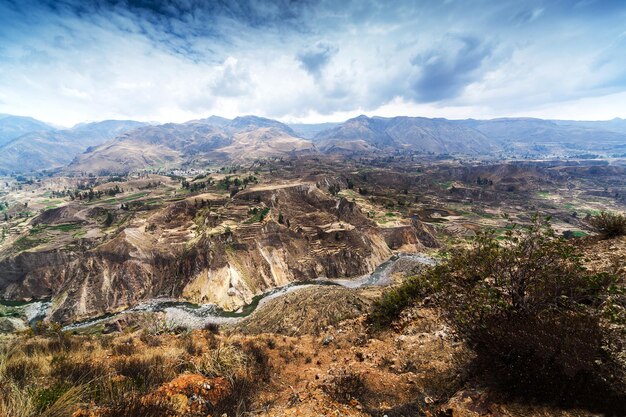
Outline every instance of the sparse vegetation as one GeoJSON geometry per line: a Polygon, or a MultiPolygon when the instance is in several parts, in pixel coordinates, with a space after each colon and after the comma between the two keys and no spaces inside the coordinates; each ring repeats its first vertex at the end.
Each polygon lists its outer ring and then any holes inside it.
{"type": "MultiPolygon", "coordinates": [[[[518,164],[506,179],[508,164],[495,165],[460,161],[415,165],[407,156],[365,158],[260,160],[250,167],[197,170],[132,174],[117,181],[121,193],[107,194],[112,176],[63,178],[63,191],[54,177],[37,185],[0,197],[10,202],[1,212],[5,271],[11,271],[21,246],[31,248],[25,260],[61,253],[72,259],[46,270],[38,262],[22,263],[29,277],[66,275],[87,288],[87,311],[105,314],[122,306],[130,289],[177,297],[189,279],[199,281],[183,290],[206,303],[213,299],[205,287],[236,303],[248,300],[247,290],[264,291],[284,282],[271,278],[328,276],[346,278],[366,273],[373,259],[390,249],[404,252],[413,246],[443,263],[424,274],[402,264],[388,277],[390,283],[413,274],[391,290],[376,286],[360,289],[311,285],[270,299],[242,321],[190,331],[167,319],[169,313],[130,313],[70,334],[47,320],[15,337],[17,348],[5,370],[7,401],[24,402],[25,416],[42,415],[66,394],[73,398],[67,416],[82,408],[77,417],[126,416],[195,415],[188,409],[201,394],[176,393],[171,383],[196,378],[199,383],[226,388],[217,403],[204,402],[199,415],[251,415],[262,410],[268,415],[313,410],[320,416],[330,412],[397,416],[445,413],[447,407],[469,395],[475,405],[495,399],[505,408],[512,393],[519,396],[511,401],[523,408],[551,397],[553,401],[543,410],[559,410],[555,403],[609,413],[588,398],[594,396],[608,404],[620,398],[620,332],[626,322],[623,282],[615,277],[623,273],[624,240],[589,238],[591,216],[623,207],[624,193],[619,184],[620,168],[611,167],[602,178],[588,176],[586,167],[561,166],[570,173],[567,184],[539,163],[531,162],[536,177],[527,177],[518,164]],[[505,224],[507,214],[520,224],[530,224],[529,212],[553,214],[555,232],[535,240],[543,252],[552,243],[551,255],[526,261],[513,250],[527,240],[529,228],[505,224]],[[526,310],[512,306],[517,273],[529,269],[544,277],[527,285],[526,310]],[[111,275],[111,288],[100,298],[100,267],[111,275]],[[383,293],[369,317],[377,331],[363,321],[373,302],[383,293]],[[583,250],[591,269],[576,269],[587,262],[571,247],[583,250]],[[133,286],[117,292],[121,278],[133,286]],[[546,290],[557,285],[559,297],[546,290]],[[596,273],[610,266],[611,274],[596,273]],[[480,234],[487,227],[495,232],[480,234]]],[[[9,328],[13,319],[24,321],[24,308],[0,306],[0,317],[9,328]]],[[[56,315],[76,313],[71,291],[67,299],[54,295],[56,315]]],[[[231,315],[236,317],[257,307],[254,302],[231,315]]],[[[547,412],[524,409],[526,415],[551,415],[547,412]]]]}
{"type": "Polygon", "coordinates": [[[363,398],[367,396],[367,390],[363,378],[360,374],[344,369],[340,369],[338,373],[331,378],[323,387],[324,391],[334,400],[339,402],[346,403],[353,399],[363,398]]]}
{"type": "Polygon", "coordinates": [[[601,213],[591,218],[589,222],[596,231],[606,238],[612,238],[626,235],[626,216],[622,214],[617,213],[601,212],[601,213]]]}
{"type": "Polygon", "coordinates": [[[445,318],[453,328],[477,353],[479,362],[495,375],[500,387],[510,392],[521,393],[568,402],[578,401],[590,406],[615,405],[626,397],[626,364],[621,356],[624,350],[624,317],[607,316],[607,311],[624,311],[625,301],[616,277],[607,273],[591,273],[582,265],[582,256],[575,247],[558,238],[547,220],[536,219],[528,227],[515,226],[506,231],[503,239],[497,239],[495,232],[486,232],[479,235],[470,248],[455,250],[449,260],[421,275],[410,279],[398,288],[389,291],[376,305],[370,319],[379,326],[389,323],[406,307],[417,301],[429,300],[441,308],[445,318]]]}

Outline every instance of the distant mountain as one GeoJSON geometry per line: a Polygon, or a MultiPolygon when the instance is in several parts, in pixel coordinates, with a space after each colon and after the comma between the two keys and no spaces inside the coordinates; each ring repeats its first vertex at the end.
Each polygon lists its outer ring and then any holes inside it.
{"type": "Polygon", "coordinates": [[[443,119],[432,119],[417,117],[399,117],[389,118],[360,116],[349,120],[333,128],[319,133],[315,136],[314,141],[323,152],[342,153],[357,153],[378,150],[384,151],[405,150],[442,154],[447,153],[482,154],[497,150],[497,145],[494,140],[474,129],[443,119]]]}
{"type": "Polygon", "coordinates": [[[603,122],[594,122],[589,126],[572,122],[561,122],[530,118],[503,118],[490,120],[468,120],[456,122],[475,129],[495,140],[508,143],[521,141],[525,142],[546,143],[566,143],[592,145],[591,144],[618,142],[624,143],[626,138],[625,134],[607,130],[602,127],[603,122]],[[591,126],[595,123],[595,127],[591,126]]]}
{"type": "Polygon", "coordinates": [[[366,153],[374,151],[392,151],[403,150],[439,154],[485,155],[494,157],[503,155],[516,156],[569,156],[587,152],[601,151],[610,154],[611,149],[618,152],[626,146],[626,122],[620,119],[604,122],[584,122],[556,121],[528,118],[505,118],[489,120],[459,120],[433,119],[418,117],[398,117],[390,118],[359,116],[330,129],[318,133],[313,140],[322,152],[350,154],[366,153]]]}
{"type": "Polygon", "coordinates": [[[231,119],[224,118],[219,116],[211,115],[213,116],[208,117],[208,118],[196,120],[198,122],[204,123],[216,126],[224,126],[231,122],[231,119]]]}
{"type": "Polygon", "coordinates": [[[232,131],[251,130],[261,128],[274,128],[285,132],[292,136],[297,137],[297,133],[287,125],[272,119],[248,115],[250,116],[245,116],[237,117],[227,124],[224,127],[232,131]]]}
{"type": "Polygon", "coordinates": [[[334,128],[341,123],[333,123],[329,122],[327,123],[312,124],[292,123],[288,124],[299,136],[308,139],[314,139],[316,135],[323,131],[328,130],[334,128]]]}
{"type": "Polygon", "coordinates": [[[598,129],[626,134],[626,119],[618,118],[613,118],[615,119],[604,121],[578,121],[556,120],[554,122],[560,125],[564,125],[591,128],[598,129]]]}
{"type": "Polygon", "coordinates": [[[121,173],[142,169],[154,169],[192,165],[201,165],[213,161],[224,161],[241,162],[260,158],[289,156],[316,152],[315,146],[309,141],[299,138],[291,128],[277,121],[253,116],[236,117],[224,124],[222,120],[197,120],[180,124],[170,123],[164,125],[143,127],[127,133],[107,142],[80,155],[66,168],[67,172],[121,173]]]}
{"type": "Polygon", "coordinates": [[[133,121],[106,120],[105,121],[78,125],[70,129],[62,130],[45,130],[27,133],[16,138],[0,147],[0,173],[25,172],[56,168],[67,165],[78,154],[83,152],[89,148],[100,144],[121,134],[145,125],[144,123],[133,121]]]}
{"type": "Polygon", "coordinates": [[[16,116],[5,114],[0,114],[0,147],[14,139],[25,134],[38,131],[48,131],[53,130],[55,128],[45,123],[30,117],[16,116]]]}
{"type": "Polygon", "coordinates": [[[495,157],[544,157],[588,155],[622,155],[626,150],[626,119],[593,122],[518,118],[504,118],[489,120],[453,120],[403,116],[390,118],[359,116],[341,123],[307,124],[285,124],[275,120],[250,115],[228,119],[217,116],[181,123],[150,125],[132,121],[107,121],[77,125],[71,129],[57,130],[34,119],[0,115],[0,127],[5,126],[4,132],[34,129],[0,146],[0,173],[23,172],[62,167],[72,162],[65,170],[69,172],[121,173],[136,170],[205,165],[210,162],[243,162],[261,158],[280,157],[317,153],[352,155],[377,153],[414,152],[434,155],[445,154],[495,157]]]}

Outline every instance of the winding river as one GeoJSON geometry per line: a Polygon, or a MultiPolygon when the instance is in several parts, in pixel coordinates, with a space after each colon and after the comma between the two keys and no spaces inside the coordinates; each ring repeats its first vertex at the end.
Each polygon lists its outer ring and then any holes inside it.
{"type": "MultiPolygon", "coordinates": [[[[292,283],[272,289],[254,297],[250,303],[235,311],[226,311],[214,304],[197,304],[170,298],[157,298],[145,301],[131,308],[118,312],[67,325],[62,329],[69,331],[82,329],[105,322],[112,319],[129,313],[144,312],[163,312],[168,326],[182,326],[190,328],[201,328],[210,323],[220,324],[233,323],[250,315],[260,306],[275,298],[282,296],[297,289],[323,285],[335,285],[353,289],[376,285],[383,286],[391,283],[391,276],[397,269],[399,263],[434,265],[436,260],[423,254],[396,254],[376,268],[372,273],[354,279],[336,279],[320,278],[313,280],[292,283]]],[[[31,324],[46,317],[52,303],[46,300],[29,303],[23,306],[27,321],[31,324]]]]}

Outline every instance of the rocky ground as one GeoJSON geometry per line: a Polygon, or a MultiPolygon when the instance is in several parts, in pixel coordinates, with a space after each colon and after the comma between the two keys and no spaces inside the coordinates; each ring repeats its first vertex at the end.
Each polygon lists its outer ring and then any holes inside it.
{"type": "MultiPolygon", "coordinates": [[[[52,329],[38,331],[43,335],[21,334],[2,339],[4,346],[12,346],[4,357],[0,371],[36,392],[42,393],[67,392],[67,382],[80,386],[88,386],[73,406],[73,416],[99,417],[136,415],[191,416],[223,415],[296,416],[450,416],[459,417],[498,416],[588,416],[596,414],[580,409],[561,409],[552,405],[508,397],[467,372],[474,355],[442,322],[437,311],[426,306],[416,306],[407,310],[387,329],[373,329],[366,319],[371,304],[385,289],[381,287],[354,289],[317,286],[302,288],[268,302],[247,319],[233,326],[211,327],[204,330],[162,329],[154,316],[137,314],[108,329],[110,334],[68,335],[52,329]]],[[[590,268],[603,269],[617,265],[623,272],[626,237],[608,240],[588,239],[582,242],[590,268]]],[[[392,278],[401,282],[407,271],[399,271],[392,278]]]]}

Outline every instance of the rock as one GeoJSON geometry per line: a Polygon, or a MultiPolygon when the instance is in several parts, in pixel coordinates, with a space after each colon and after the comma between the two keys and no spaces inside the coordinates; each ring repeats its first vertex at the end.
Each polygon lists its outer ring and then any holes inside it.
{"type": "Polygon", "coordinates": [[[226,379],[221,377],[213,378],[207,378],[198,374],[184,374],[163,385],[154,392],[144,397],[142,401],[147,404],[154,403],[161,403],[166,402],[179,413],[190,413],[207,412],[226,398],[232,393],[232,386],[226,379]]]}
{"type": "Polygon", "coordinates": [[[114,321],[108,322],[104,324],[104,328],[102,332],[104,334],[109,334],[113,333],[122,332],[123,330],[122,325],[120,320],[116,320],[114,321]]]}
{"type": "Polygon", "coordinates": [[[19,318],[13,317],[0,317],[0,333],[11,333],[24,330],[28,328],[28,326],[24,320],[19,318]]]}
{"type": "Polygon", "coordinates": [[[325,346],[329,345],[334,339],[335,338],[331,335],[330,335],[328,336],[327,336],[323,339],[322,344],[325,346]]]}

